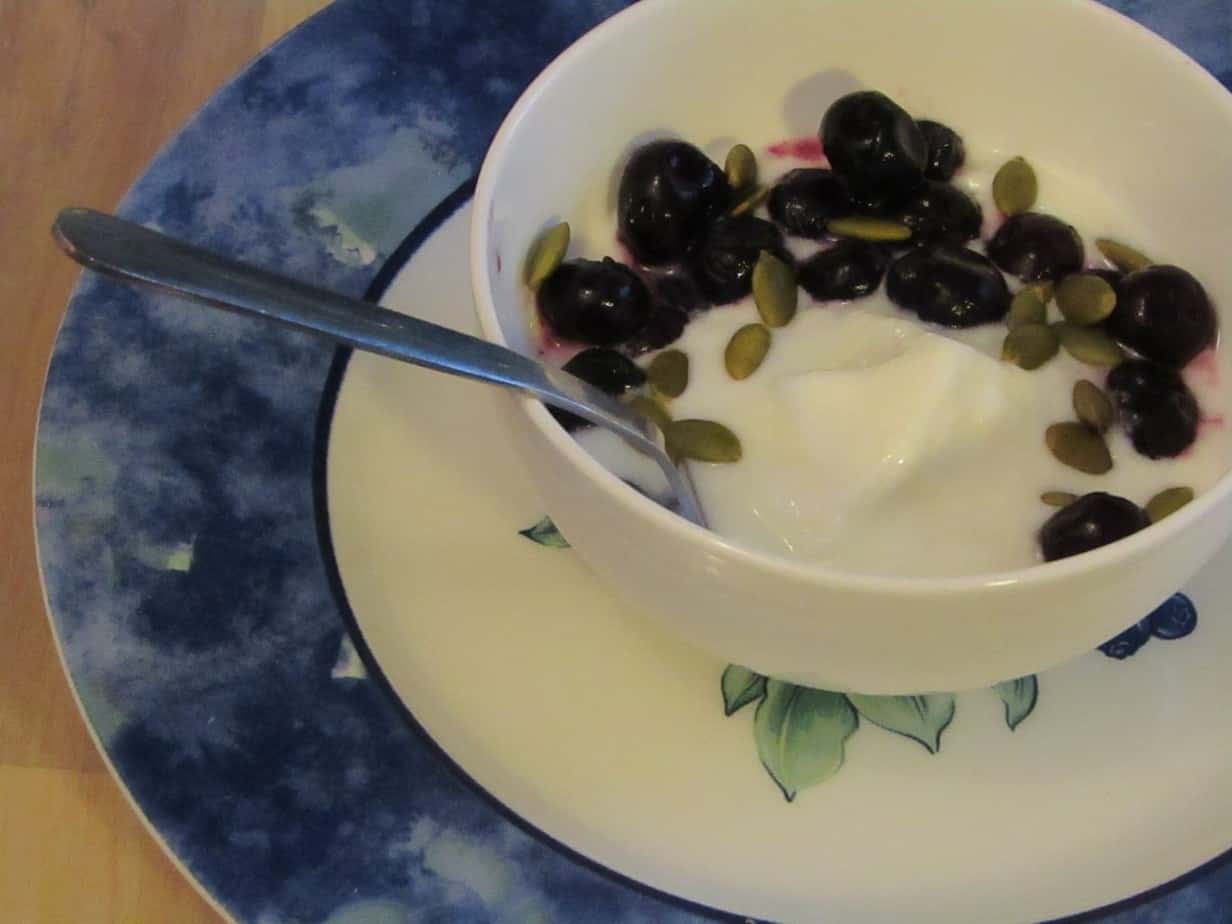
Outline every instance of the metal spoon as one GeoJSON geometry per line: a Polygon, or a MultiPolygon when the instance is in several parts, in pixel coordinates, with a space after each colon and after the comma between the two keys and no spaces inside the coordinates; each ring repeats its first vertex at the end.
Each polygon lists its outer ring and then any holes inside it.
{"type": "Polygon", "coordinates": [[[353,347],[423,367],[521,391],[610,430],[657,463],[667,478],[681,515],[703,527],[706,521],[688,476],[674,464],[654,436],[657,431],[652,422],[581,379],[493,343],[356,299],[290,279],[214,253],[116,217],[80,207],[61,210],[52,231],[62,249],[85,267],[132,284],[164,290],[206,305],[253,315],[353,347]]]}

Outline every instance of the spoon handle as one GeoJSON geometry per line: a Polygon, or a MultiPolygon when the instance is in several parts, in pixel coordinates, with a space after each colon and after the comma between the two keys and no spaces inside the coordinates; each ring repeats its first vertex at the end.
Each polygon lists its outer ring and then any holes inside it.
{"type": "Polygon", "coordinates": [[[495,343],[273,273],[181,241],[132,222],[89,209],[71,208],[60,211],[52,231],[62,249],[86,268],[135,284],[163,290],[209,305],[256,316],[363,350],[439,371],[522,391],[616,432],[660,464],[680,502],[683,515],[697,523],[704,522],[691,486],[655,441],[648,437],[641,417],[589,383],[495,343]]]}
{"type": "MultiPolygon", "coordinates": [[[[538,396],[563,402],[567,410],[583,413],[585,409],[573,406],[579,399],[604,407],[615,403],[605,394],[572,377],[580,388],[563,389],[565,376],[550,376],[547,366],[497,344],[245,264],[116,217],[90,210],[73,208],[61,211],[52,230],[64,251],[88,269],[226,309],[257,316],[299,330],[322,335],[342,344],[440,371],[531,392],[538,396]]],[[[629,425],[619,413],[621,426],[629,425]]]]}

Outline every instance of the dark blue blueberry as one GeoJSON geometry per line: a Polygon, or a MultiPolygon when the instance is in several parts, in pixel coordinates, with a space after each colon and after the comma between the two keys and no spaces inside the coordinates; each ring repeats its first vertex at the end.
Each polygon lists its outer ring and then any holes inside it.
{"type": "Polygon", "coordinates": [[[696,285],[686,273],[672,272],[654,278],[651,284],[652,296],[656,304],[676,309],[690,316],[710,307],[696,285]]]}
{"type": "Polygon", "coordinates": [[[1079,498],[1055,513],[1044,523],[1039,532],[1039,541],[1045,561],[1052,561],[1072,556],[1104,546],[1137,532],[1150,524],[1144,511],[1131,501],[1105,492],[1093,492],[1079,498]]]}
{"type": "Polygon", "coordinates": [[[577,259],[564,262],[538,289],[537,302],[540,314],[556,335],[575,342],[604,346],[627,340],[642,329],[650,318],[652,306],[650,293],[641,278],[628,267],[609,258],[598,261],[577,259]]]}
{"type": "Polygon", "coordinates": [[[960,242],[979,237],[983,221],[982,211],[978,203],[959,189],[946,183],[929,180],[910,196],[903,205],[891,212],[889,216],[912,228],[914,241],[944,239],[960,242]]]}
{"type": "Polygon", "coordinates": [[[817,168],[804,168],[791,171],[782,177],[770,192],[767,204],[770,217],[790,234],[811,239],[820,239],[825,236],[829,219],[851,215],[855,207],[845,184],[833,171],[817,168]]]}
{"type": "Polygon", "coordinates": [[[811,297],[819,301],[846,300],[861,298],[873,293],[880,284],[889,261],[889,253],[885,248],[876,244],[857,240],[840,240],[833,246],[818,253],[800,266],[798,272],[798,282],[811,297]]]}
{"type": "MultiPolygon", "coordinates": [[[[642,385],[646,378],[645,372],[627,356],[612,349],[593,347],[580,352],[563,365],[564,370],[611,395],[619,396],[642,385]]],[[[590,425],[588,421],[569,412],[549,406],[548,411],[567,431],[571,432],[590,425]]]]}
{"type": "Polygon", "coordinates": [[[917,124],[926,141],[928,152],[925,174],[927,178],[939,181],[949,181],[965,161],[965,148],[961,137],[947,126],[939,122],[928,120],[919,120],[917,124]]]}
{"type": "Polygon", "coordinates": [[[788,264],[794,263],[790,253],[785,249],[781,232],[770,222],[748,215],[724,217],[713,225],[690,263],[692,275],[702,293],[714,304],[719,305],[736,301],[750,294],[752,271],[762,251],[767,251],[788,264]]]}
{"type": "Polygon", "coordinates": [[[618,223],[620,236],[639,263],[655,266],[681,260],[697,246],[711,221],[721,214],[730,200],[731,190],[723,170],[695,146],[682,141],[664,140],[650,143],[634,152],[623,172],[618,193],[618,223]]]}
{"type": "Polygon", "coordinates": [[[1073,227],[1052,216],[1034,212],[1024,212],[1007,218],[988,244],[988,254],[994,263],[1003,270],[1027,282],[1055,280],[1079,271],[1083,268],[1084,248],[1081,238],[1073,227]]]}
{"type": "Polygon", "coordinates": [[[1123,660],[1135,654],[1146,642],[1150,640],[1151,632],[1148,626],[1148,621],[1144,619],[1125,630],[1112,639],[1100,645],[1099,650],[1109,657],[1119,660],[1123,660]]]}
{"type": "Polygon", "coordinates": [[[1176,593],[1152,612],[1146,619],[1152,634],[1158,638],[1168,640],[1183,638],[1193,632],[1197,625],[1198,617],[1197,610],[1191,599],[1184,594],[1176,593]]]}
{"type": "Polygon", "coordinates": [[[1182,368],[1200,353],[1215,342],[1218,326],[1216,314],[1201,283],[1189,273],[1177,266],[1159,265],[1145,268],[1129,274],[1121,282],[1116,308],[1106,322],[1109,334],[1144,358],[1171,368],[1182,368]]]}
{"type": "Polygon", "coordinates": [[[638,355],[653,350],[661,349],[675,342],[682,335],[690,316],[684,311],[671,305],[659,303],[655,307],[650,319],[643,329],[622,346],[631,355],[638,355]]]}
{"type": "Polygon", "coordinates": [[[933,243],[911,250],[899,258],[890,266],[887,278],[887,294],[896,305],[919,314],[920,319],[954,328],[963,328],[1001,320],[1008,312],[1011,296],[1003,276],[987,258],[977,252],[949,243],[933,243]]]}
{"type": "Polygon", "coordinates": [[[843,178],[857,198],[869,204],[885,203],[908,195],[923,181],[929,153],[926,138],[912,117],[884,94],[874,91],[859,91],[839,98],[826,111],[820,127],[820,136],[824,151],[835,173],[843,178]]]}
{"type": "Polygon", "coordinates": [[[1143,360],[1129,360],[1115,367],[1107,376],[1107,390],[1118,410],[1118,420],[1138,453],[1153,459],[1175,457],[1189,447],[1196,439],[1201,413],[1196,398],[1179,373],[1143,360]]]}

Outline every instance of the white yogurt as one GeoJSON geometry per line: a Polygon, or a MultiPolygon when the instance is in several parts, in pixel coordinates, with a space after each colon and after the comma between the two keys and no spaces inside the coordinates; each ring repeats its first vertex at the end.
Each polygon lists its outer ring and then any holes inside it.
{"type": "MultiPolygon", "coordinates": [[[[1107,436],[1115,467],[1103,476],[1086,475],[1056,462],[1043,443],[1048,424],[1073,419],[1070,390],[1080,377],[1102,385],[1106,371],[1083,365],[1063,352],[1040,369],[1028,373],[999,360],[1003,323],[955,331],[928,324],[890,304],[882,287],[875,295],[850,303],[816,303],[801,290],[800,312],[788,326],[774,331],[770,354],[749,379],[734,382],[723,368],[723,350],[736,329],[759,320],[752,298],[696,316],[674,347],[690,355],[690,386],[670,407],[673,417],[719,420],[737,434],[744,448],[741,462],[726,465],[690,463],[690,472],[713,530],[755,548],[861,573],[925,576],[971,575],[1016,568],[1040,561],[1035,531],[1053,511],[1038,500],[1043,491],[1108,491],[1142,504],[1163,488],[1185,484],[1200,492],[1212,487],[1232,461],[1232,436],[1222,423],[1229,372],[1223,350],[1190,366],[1185,378],[1199,400],[1205,422],[1193,447],[1178,459],[1153,461],[1137,454],[1119,429],[1107,436]]],[[[1160,260],[1184,264],[1184,254],[1169,253],[1165,242],[1153,241],[1128,209],[1083,181],[1035,165],[1041,183],[1038,209],[1074,222],[1086,240],[1089,263],[1098,263],[1095,237],[1121,238],[1160,260]]],[[[578,441],[616,473],[654,495],[665,489],[653,466],[601,430],[580,432],[578,441]]],[[[986,216],[985,237],[996,211],[989,194],[992,174],[1009,154],[969,152],[967,165],[953,183],[977,198],[986,216]]],[[[763,173],[775,176],[801,163],[762,157],[763,173]]],[[[814,242],[788,238],[796,257],[805,258],[821,246],[814,242]]]]}

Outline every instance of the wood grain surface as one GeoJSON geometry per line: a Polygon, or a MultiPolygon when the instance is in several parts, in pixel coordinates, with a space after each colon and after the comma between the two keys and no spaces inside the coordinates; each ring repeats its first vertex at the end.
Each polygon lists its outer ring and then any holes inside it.
{"type": "Polygon", "coordinates": [[[204,100],[253,56],[307,16],[326,6],[326,0],[0,0],[0,611],[5,629],[0,661],[0,919],[26,924],[213,923],[220,919],[149,834],[105,768],[75,707],[47,623],[34,550],[31,468],[37,410],[50,350],[78,270],[52,244],[48,230],[58,208],[71,204],[111,210],[148,161],[204,100]]]}

